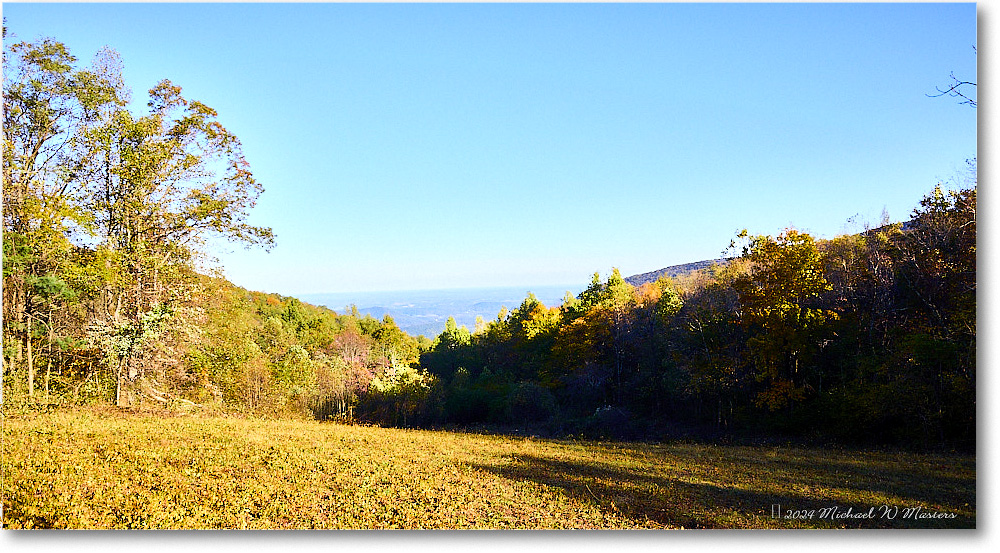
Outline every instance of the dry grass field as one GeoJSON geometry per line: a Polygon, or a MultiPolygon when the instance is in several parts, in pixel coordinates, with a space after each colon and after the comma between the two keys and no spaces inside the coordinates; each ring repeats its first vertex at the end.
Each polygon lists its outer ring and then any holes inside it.
{"type": "Polygon", "coordinates": [[[350,426],[306,421],[202,417],[158,417],[83,410],[4,417],[1,484],[4,528],[288,529],[419,529],[824,528],[976,528],[976,474],[974,456],[779,447],[740,447],[679,443],[657,444],[588,442],[350,426]]]}

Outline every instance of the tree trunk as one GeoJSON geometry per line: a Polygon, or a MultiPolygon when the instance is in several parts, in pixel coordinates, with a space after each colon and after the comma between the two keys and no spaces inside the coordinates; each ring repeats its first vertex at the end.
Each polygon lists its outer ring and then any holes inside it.
{"type": "Polygon", "coordinates": [[[133,401],[133,387],[129,377],[129,371],[126,364],[128,359],[120,359],[115,372],[116,378],[116,405],[120,408],[128,408],[132,406],[133,401]]]}
{"type": "Polygon", "coordinates": [[[134,384],[127,379],[126,375],[123,374],[118,377],[116,396],[117,394],[117,406],[121,408],[128,408],[132,407],[134,400],[134,384]]]}
{"type": "Polygon", "coordinates": [[[717,399],[717,429],[721,429],[722,425],[723,416],[722,403],[722,398],[720,394],[717,399]]]}
{"type": "Polygon", "coordinates": [[[47,402],[50,394],[50,387],[49,385],[50,381],[52,361],[50,356],[48,360],[47,365],[45,377],[45,398],[47,402]]]}
{"type": "MultiPolygon", "coordinates": [[[[20,328],[23,323],[25,318],[24,316],[25,310],[22,301],[22,295],[20,291],[21,283],[16,283],[14,290],[14,319],[18,325],[14,328],[20,328]]],[[[23,344],[19,341],[17,341],[16,356],[15,358],[18,365],[22,362],[24,353],[23,344]]]]}
{"type": "Polygon", "coordinates": [[[34,398],[34,372],[31,342],[31,321],[28,317],[27,326],[27,331],[25,335],[27,362],[27,369],[28,391],[29,398],[34,398]]]}
{"type": "Polygon", "coordinates": [[[52,316],[52,312],[50,308],[48,315],[48,329],[49,331],[47,349],[47,364],[45,378],[45,398],[48,402],[50,394],[50,382],[52,363],[52,349],[53,337],[52,316]]]}

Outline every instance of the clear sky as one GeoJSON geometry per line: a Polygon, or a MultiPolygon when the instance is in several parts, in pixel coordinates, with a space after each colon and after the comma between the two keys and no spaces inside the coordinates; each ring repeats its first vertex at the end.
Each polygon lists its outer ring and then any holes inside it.
{"type": "Polygon", "coordinates": [[[718,256],[739,229],[772,235],[791,225],[827,239],[851,229],[848,219],[877,222],[884,208],[894,220],[906,219],[925,193],[959,173],[977,148],[976,111],[949,98],[927,98],[954,73],[966,80],[977,79],[975,4],[634,4],[539,5],[169,4],[3,4],[3,14],[16,39],[56,38],[86,63],[105,44],[120,52],[139,107],[156,81],[168,77],[190,97],[219,110],[221,123],[240,137],[254,173],[266,188],[251,221],[274,228],[278,246],[269,253],[232,247],[217,252],[231,280],[244,287],[285,294],[464,287],[577,284],[617,266],[625,276],[718,256]]]}

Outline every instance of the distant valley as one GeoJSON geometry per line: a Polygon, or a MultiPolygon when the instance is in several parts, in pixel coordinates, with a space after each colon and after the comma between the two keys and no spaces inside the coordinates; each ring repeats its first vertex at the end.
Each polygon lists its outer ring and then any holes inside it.
{"type": "Polygon", "coordinates": [[[325,306],[340,313],[349,312],[351,305],[355,305],[361,315],[368,314],[379,319],[388,313],[402,330],[413,336],[423,335],[431,339],[443,330],[448,317],[453,316],[458,324],[474,330],[476,317],[481,315],[485,321],[495,320],[502,307],[513,311],[523,302],[529,292],[533,292],[541,302],[548,306],[557,306],[561,304],[566,292],[577,295],[586,287],[582,284],[564,286],[510,287],[370,292],[297,294],[300,299],[312,304],[325,306]]]}
{"type": "MultiPolygon", "coordinates": [[[[298,294],[299,298],[311,304],[325,306],[340,313],[350,312],[350,305],[356,306],[360,314],[382,319],[386,314],[390,315],[401,329],[413,336],[423,335],[431,339],[443,331],[448,317],[453,316],[458,324],[474,330],[476,317],[481,315],[485,321],[495,320],[502,307],[512,310],[516,309],[531,291],[546,306],[560,306],[567,291],[576,296],[585,288],[584,283],[562,286],[472,288],[370,292],[298,294]]],[[[725,264],[726,259],[715,259],[670,266],[654,271],[631,276],[624,279],[634,286],[655,281],[663,276],[676,277],[709,267],[713,263],[725,264]]]]}

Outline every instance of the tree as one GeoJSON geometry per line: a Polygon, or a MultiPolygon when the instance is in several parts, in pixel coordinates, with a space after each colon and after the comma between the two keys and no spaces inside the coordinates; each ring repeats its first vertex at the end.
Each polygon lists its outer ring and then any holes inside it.
{"type": "Polygon", "coordinates": [[[421,361],[437,375],[449,381],[457,370],[466,364],[470,354],[470,349],[472,342],[472,334],[464,324],[460,328],[454,318],[450,316],[446,321],[445,329],[434,341],[430,351],[421,357],[421,361]]]}
{"type": "Polygon", "coordinates": [[[395,369],[391,367],[371,381],[369,402],[376,404],[373,409],[375,417],[384,423],[406,427],[427,410],[427,400],[430,392],[436,383],[434,377],[426,372],[410,367],[395,369]]]}
{"type": "Polygon", "coordinates": [[[819,302],[830,286],[823,273],[823,258],[811,236],[789,228],[776,238],[765,236],[752,237],[743,252],[743,258],[753,264],[751,273],[733,282],[743,310],[742,319],[750,332],[749,351],[759,380],[765,383],[764,389],[758,394],[757,401],[772,411],[791,406],[803,400],[814,389],[820,375],[816,374],[815,358],[826,336],[824,326],[835,314],[819,302]]]}
{"type": "Polygon", "coordinates": [[[370,364],[370,357],[372,345],[371,338],[363,334],[358,333],[356,328],[349,328],[337,336],[334,342],[334,350],[343,363],[347,374],[346,383],[347,389],[351,397],[355,398],[360,394],[367,391],[371,381],[375,376],[370,364]]]}
{"type": "Polygon", "coordinates": [[[115,376],[118,404],[127,407],[136,393],[162,399],[165,395],[146,368],[157,367],[160,374],[165,363],[177,363],[183,331],[190,330],[190,296],[199,283],[193,267],[204,243],[212,237],[268,247],[274,240],[270,229],[249,225],[247,217],[262,189],[250,171],[238,139],[218,123],[216,111],[199,102],[185,100],[180,89],[165,79],[150,91],[149,115],[137,116],[126,109],[131,93],[123,84],[118,56],[111,50],[102,50],[89,68],[80,69],[64,44],[47,39],[33,43],[17,42],[4,49],[4,327],[23,350],[12,354],[17,363],[27,357],[27,389],[32,394],[34,377],[32,342],[43,342],[51,364],[56,327],[82,338],[85,327],[92,346],[99,347],[115,376]],[[72,324],[54,324],[79,314],[70,309],[71,299],[85,296],[89,309],[72,324]],[[44,341],[38,331],[43,327],[48,331],[44,341]]]}
{"type": "Polygon", "coordinates": [[[595,395],[599,388],[604,401],[620,402],[623,378],[627,368],[634,368],[634,364],[629,363],[629,341],[636,304],[635,289],[623,279],[618,268],[614,268],[606,281],[602,282],[599,273],[594,274],[590,285],[574,300],[564,299],[558,327],[554,329],[551,349],[552,367],[559,370],[559,378],[565,383],[573,382],[573,387],[585,390],[587,395],[595,395]]]}
{"type": "Polygon", "coordinates": [[[419,358],[419,347],[416,340],[401,330],[390,315],[386,314],[378,327],[373,334],[376,356],[384,367],[403,368],[416,362],[419,358]]]}
{"type": "Polygon", "coordinates": [[[632,320],[631,312],[635,304],[633,293],[635,289],[623,279],[618,268],[613,268],[612,274],[608,278],[601,304],[610,317],[614,361],[615,381],[618,402],[621,402],[622,382],[622,374],[625,369],[626,345],[626,339],[631,329],[632,320]]]}
{"type": "Polygon", "coordinates": [[[913,216],[911,228],[898,238],[897,272],[907,316],[898,333],[898,364],[909,383],[917,385],[927,393],[921,394],[929,403],[915,408],[925,428],[934,430],[942,442],[950,437],[973,442],[975,433],[975,406],[977,298],[977,241],[976,222],[977,190],[974,182],[971,187],[944,192],[939,184],[923,201],[913,216]]]}
{"type": "MultiPolygon", "coordinates": [[[[183,99],[180,88],[165,80],[149,91],[150,114],[139,118],[121,107],[105,113],[99,126],[87,129],[83,139],[88,150],[102,153],[89,159],[80,170],[86,175],[90,204],[95,214],[94,228],[111,274],[103,292],[104,308],[95,326],[124,329],[136,335],[147,335],[149,330],[140,324],[152,312],[173,313],[171,307],[183,301],[194,283],[192,264],[206,238],[215,235],[249,245],[270,246],[274,240],[270,229],[248,225],[246,219],[262,189],[250,171],[237,138],[218,123],[216,112],[200,102],[183,99]]],[[[136,347],[119,353],[114,371],[119,382],[118,406],[128,407],[132,400],[131,386],[143,375],[141,342],[127,342],[136,347]]]]}
{"type": "Polygon", "coordinates": [[[529,292],[519,307],[512,312],[507,320],[510,336],[510,352],[513,356],[506,368],[506,372],[519,378],[540,378],[550,381],[547,368],[550,364],[550,354],[554,336],[558,328],[560,313],[559,308],[549,308],[540,302],[534,294],[529,292]]]}
{"type": "Polygon", "coordinates": [[[5,26],[4,41],[10,45],[3,52],[4,89],[3,178],[4,329],[17,345],[14,367],[25,358],[28,393],[34,395],[34,361],[31,344],[40,325],[48,327],[46,341],[49,352],[56,337],[51,321],[53,312],[66,308],[65,300],[78,295],[68,287],[73,283],[65,277],[76,246],[70,238],[86,230],[90,213],[80,201],[84,184],[78,168],[94,153],[82,145],[82,136],[99,122],[100,112],[125,104],[126,98],[119,93],[120,76],[115,54],[107,49],[99,53],[91,69],[75,69],[76,60],[62,44],[50,39],[9,44],[5,26]],[[63,291],[57,294],[48,293],[56,282],[63,291]]]}
{"type": "Polygon", "coordinates": [[[684,396],[694,399],[695,415],[701,417],[714,407],[714,422],[719,427],[730,426],[741,388],[745,386],[747,378],[746,331],[740,320],[741,310],[739,295],[733,286],[735,280],[747,277],[747,262],[735,259],[723,267],[715,266],[708,270],[709,279],[687,291],[684,303],[676,316],[676,323],[671,332],[674,337],[673,357],[683,375],[678,383],[684,396]]]}

